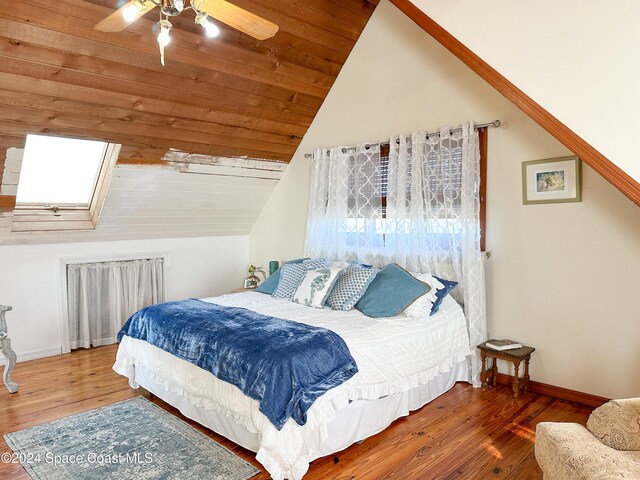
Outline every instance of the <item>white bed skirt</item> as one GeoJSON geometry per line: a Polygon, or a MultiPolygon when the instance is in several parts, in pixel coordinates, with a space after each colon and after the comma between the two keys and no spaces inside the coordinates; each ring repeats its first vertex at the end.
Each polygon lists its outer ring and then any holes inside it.
{"type": "MultiPolygon", "coordinates": [[[[457,381],[469,381],[469,361],[465,360],[456,364],[447,372],[441,373],[427,383],[405,392],[387,396],[376,400],[358,400],[337,411],[336,418],[328,424],[328,436],[309,460],[313,460],[342,450],[355,443],[382,431],[398,418],[409,415],[411,411],[418,409],[452,388],[457,381]]],[[[154,380],[154,375],[141,365],[135,367],[135,381],[147,390],[178,409],[182,414],[251,451],[257,452],[260,447],[258,433],[251,432],[241,425],[214,410],[195,406],[188,397],[168,390],[154,380]]]]}

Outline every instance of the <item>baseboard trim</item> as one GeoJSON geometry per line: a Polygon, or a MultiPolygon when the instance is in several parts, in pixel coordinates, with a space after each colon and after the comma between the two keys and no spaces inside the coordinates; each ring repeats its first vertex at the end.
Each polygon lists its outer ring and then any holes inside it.
{"type": "MultiPolygon", "coordinates": [[[[17,362],[19,363],[32,360],[53,356],[60,355],[61,353],[61,347],[52,348],[39,350],[28,352],[16,352],[17,356],[17,362]]],[[[0,365],[5,365],[6,363],[4,357],[0,355],[0,365]]]]}
{"type": "MultiPolygon", "coordinates": [[[[545,395],[593,407],[598,407],[609,401],[610,399],[582,392],[530,380],[528,390],[531,392],[545,395]]],[[[498,373],[496,380],[497,384],[511,386],[514,380],[514,376],[498,373]]]]}

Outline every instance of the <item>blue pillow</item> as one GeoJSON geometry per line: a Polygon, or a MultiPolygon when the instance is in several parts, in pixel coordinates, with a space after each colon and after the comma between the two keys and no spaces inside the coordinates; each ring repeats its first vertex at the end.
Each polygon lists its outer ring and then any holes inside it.
{"type": "Polygon", "coordinates": [[[370,264],[358,263],[355,264],[358,265],[363,268],[367,269],[371,269],[374,267],[370,264]]]}
{"type": "Polygon", "coordinates": [[[434,276],[434,278],[444,285],[445,288],[436,291],[435,295],[437,300],[432,304],[432,309],[430,315],[435,314],[438,310],[442,302],[446,295],[450,293],[458,284],[458,282],[448,280],[440,278],[441,277],[434,276]]]}
{"type": "Polygon", "coordinates": [[[373,318],[395,316],[401,313],[416,300],[430,291],[432,287],[416,279],[408,272],[395,264],[390,264],[379,271],[362,297],[361,297],[354,307],[366,315],[373,318]]]}
{"type": "MultiPolygon", "coordinates": [[[[258,292],[267,294],[272,295],[278,285],[280,278],[282,267],[281,267],[271,275],[254,290],[258,292]]],[[[308,258],[303,258],[299,259],[295,259],[285,263],[286,264],[288,263],[295,264],[301,263],[308,258]]]]}

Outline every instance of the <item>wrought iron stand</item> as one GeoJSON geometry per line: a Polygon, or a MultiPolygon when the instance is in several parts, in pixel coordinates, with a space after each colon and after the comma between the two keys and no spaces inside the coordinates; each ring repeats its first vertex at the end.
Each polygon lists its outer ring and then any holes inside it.
{"type": "Polygon", "coordinates": [[[8,331],[5,316],[5,311],[9,311],[13,308],[9,306],[0,305],[0,348],[6,360],[6,363],[3,376],[3,380],[7,388],[10,393],[16,393],[18,390],[18,384],[12,381],[10,377],[12,371],[15,366],[17,359],[15,352],[11,349],[11,342],[8,336],[8,331]]]}

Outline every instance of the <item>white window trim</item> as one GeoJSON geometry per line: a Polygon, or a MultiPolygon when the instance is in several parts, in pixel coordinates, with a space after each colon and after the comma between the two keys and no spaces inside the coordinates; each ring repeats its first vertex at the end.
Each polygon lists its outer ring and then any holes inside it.
{"type": "Polygon", "coordinates": [[[95,183],[89,206],[62,204],[55,210],[49,205],[16,205],[13,212],[12,231],[17,232],[65,231],[70,230],[78,231],[87,230],[95,230],[104,202],[112,174],[118,159],[121,145],[108,143],[95,183]]]}

